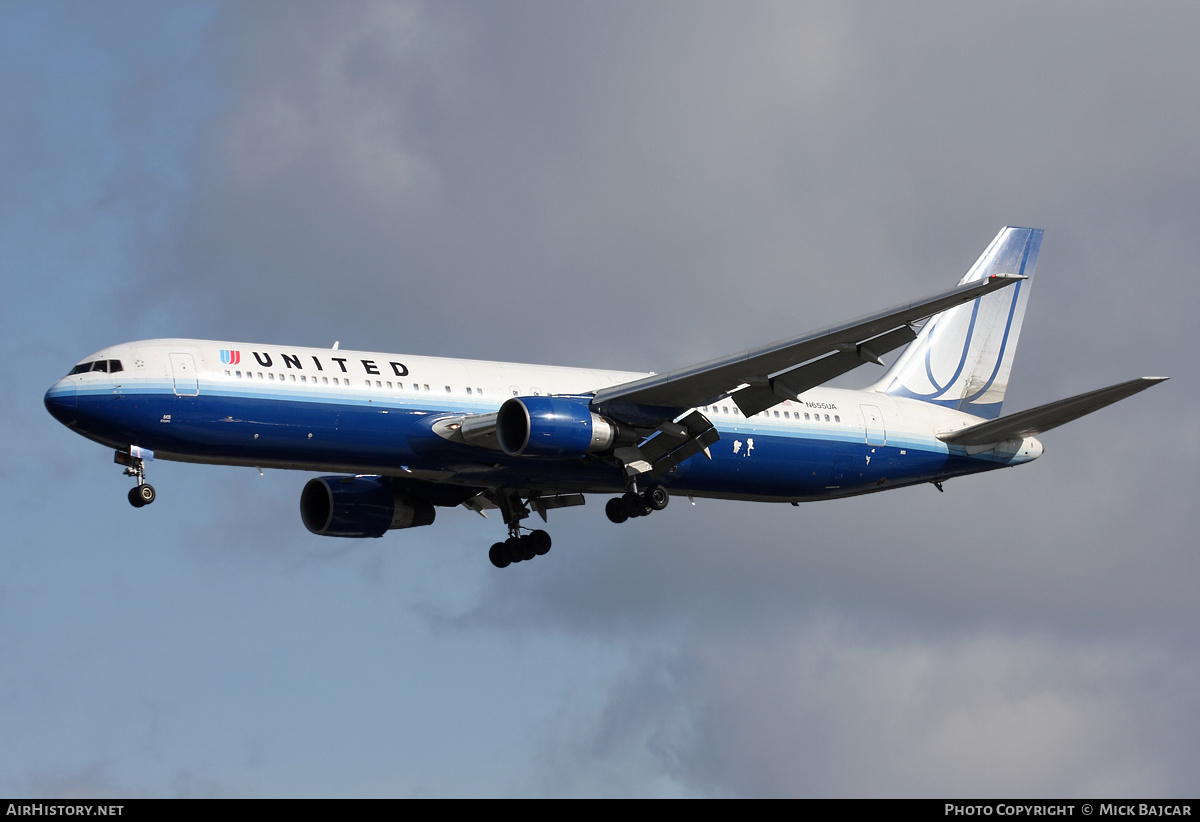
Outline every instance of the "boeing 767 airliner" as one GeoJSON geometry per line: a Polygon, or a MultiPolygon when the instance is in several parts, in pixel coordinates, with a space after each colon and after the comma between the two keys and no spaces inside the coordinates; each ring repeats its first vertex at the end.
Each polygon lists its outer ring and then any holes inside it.
{"type": "Polygon", "coordinates": [[[793,503],[855,495],[946,479],[1031,461],[1043,452],[1036,435],[1146,389],[1165,378],[1145,377],[1014,414],[1000,414],[1042,237],[1040,229],[1004,228],[953,290],[848,322],[668,373],[648,374],[216,341],[166,339],[120,344],[90,355],[50,388],[44,402],[52,415],[71,429],[116,451],[115,459],[136,482],[128,500],[138,508],[153,502],[157,493],[146,481],[146,465],[151,459],[331,472],[306,483],[299,501],[303,523],[316,535],[377,538],[387,531],[432,524],[437,506],[500,510],[509,538],[490,547],[490,559],[498,568],[548,552],[550,535],[521,525],[531,513],[584,504],[586,494],[609,494],[605,514],[616,524],[663,509],[672,495],[793,503]],[[832,378],[908,345],[877,383],[861,391],[822,388],[832,378]]]}

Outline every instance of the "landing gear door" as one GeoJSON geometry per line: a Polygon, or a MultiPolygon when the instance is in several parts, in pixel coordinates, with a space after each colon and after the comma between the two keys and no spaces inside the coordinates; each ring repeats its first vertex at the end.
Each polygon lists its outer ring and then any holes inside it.
{"type": "Polygon", "coordinates": [[[181,353],[172,353],[169,355],[174,384],[174,393],[178,396],[198,396],[198,381],[193,354],[181,353]]]}

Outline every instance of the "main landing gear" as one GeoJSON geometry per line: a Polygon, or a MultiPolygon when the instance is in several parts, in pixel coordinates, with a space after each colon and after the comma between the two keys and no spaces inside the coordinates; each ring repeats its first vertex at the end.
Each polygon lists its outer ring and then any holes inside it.
{"type": "Polygon", "coordinates": [[[538,556],[545,555],[550,549],[552,540],[549,534],[543,530],[534,530],[526,535],[515,533],[505,541],[493,544],[489,552],[489,559],[496,568],[503,568],[512,563],[533,559],[538,556]]]}
{"type": "Polygon", "coordinates": [[[509,532],[509,539],[493,544],[489,551],[489,559],[496,568],[503,568],[513,563],[529,560],[544,555],[550,550],[552,542],[550,535],[545,530],[532,530],[525,534],[521,533],[520,521],[530,515],[530,511],[517,493],[503,493],[493,498],[498,504],[509,532]]]}
{"type": "Polygon", "coordinates": [[[660,511],[666,508],[669,502],[669,493],[664,486],[655,484],[648,487],[640,493],[635,490],[631,490],[620,497],[610,499],[605,507],[605,513],[611,522],[619,524],[636,517],[647,516],[656,511],[660,511]]]}
{"type": "Polygon", "coordinates": [[[125,466],[124,475],[136,477],[137,485],[128,492],[128,499],[131,505],[136,508],[141,508],[154,502],[156,498],[156,492],[152,485],[146,482],[144,464],[143,459],[122,451],[117,451],[114,458],[114,462],[125,466]]]}

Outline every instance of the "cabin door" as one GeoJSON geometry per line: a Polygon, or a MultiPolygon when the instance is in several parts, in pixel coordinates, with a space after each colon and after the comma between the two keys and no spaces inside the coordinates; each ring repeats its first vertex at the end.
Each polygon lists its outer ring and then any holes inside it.
{"type": "Polygon", "coordinates": [[[193,354],[183,353],[171,353],[169,356],[174,384],[174,393],[178,396],[198,396],[198,381],[193,354]]]}
{"type": "Polygon", "coordinates": [[[886,431],[883,417],[878,407],[873,405],[861,404],[860,408],[862,413],[866,440],[867,445],[882,446],[886,444],[886,431]]]}

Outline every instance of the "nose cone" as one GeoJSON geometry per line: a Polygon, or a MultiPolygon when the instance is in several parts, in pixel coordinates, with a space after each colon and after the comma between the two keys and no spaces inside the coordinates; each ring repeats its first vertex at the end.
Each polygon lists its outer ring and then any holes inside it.
{"type": "Polygon", "coordinates": [[[54,384],[45,394],[44,403],[50,414],[65,425],[71,425],[76,421],[78,403],[75,383],[69,380],[63,379],[54,384]]]}

